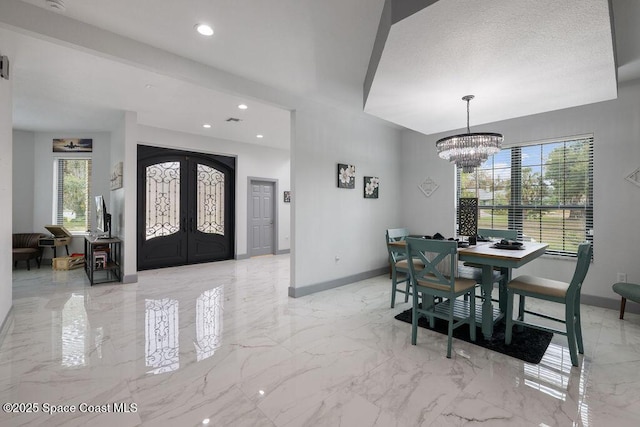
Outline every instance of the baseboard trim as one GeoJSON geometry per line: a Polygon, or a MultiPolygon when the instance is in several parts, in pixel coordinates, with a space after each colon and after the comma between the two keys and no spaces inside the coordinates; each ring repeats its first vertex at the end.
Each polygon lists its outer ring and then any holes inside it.
{"type": "Polygon", "coordinates": [[[342,286],[388,273],[388,267],[382,267],[380,268],[333,280],[302,287],[299,288],[289,287],[288,292],[289,296],[295,298],[301,297],[315,293],[335,288],[342,286]]]}
{"type": "MultiPolygon", "coordinates": [[[[581,297],[581,303],[584,304],[598,307],[611,309],[619,311],[620,307],[621,298],[616,299],[596,296],[586,295],[582,294],[581,297]]],[[[632,301],[627,300],[627,303],[625,307],[625,313],[629,313],[640,314],[640,304],[637,304],[632,301]]]]}
{"type": "MultiPolygon", "coordinates": [[[[236,260],[242,260],[249,259],[252,257],[247,253],[243,254],[237,254],[235,257],[236,260]]],[[[284,250],[279,250],[274,253],[273,255],[281,255],[288,254],[290,253],[290,249],[282,249],[284,250]]]]}
{"type": "Polygon", "coordinates": [[[137,283],[138,281],[138,277],[137,272],[136,274],[124,275],[122,281],[123,284],[137,283]]]}

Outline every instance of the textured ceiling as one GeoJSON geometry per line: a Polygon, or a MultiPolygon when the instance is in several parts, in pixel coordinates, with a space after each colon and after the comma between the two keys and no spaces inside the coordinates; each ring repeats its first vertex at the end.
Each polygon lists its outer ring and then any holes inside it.
{"type": "Polygon", "coordinates": [[[486,1],[468,0],[441,0],[391,26],[365,105],[366,112],[405,127],[428,134],[464,127],[466,123],[466,106],[461,100],[462,96],[473,93],[476,97],[471,103],[471,124],[480,124],[613,99],[617,97],[617,87],[612,28],[607,0],[531,0],[527,1],[499,0],[486,1]]]}
{"type": "MultiPolygon", "coordinates": [[[[385,0],[179,0],[65,0],[67,10],[62,14],[48,10],[44,0],[0,0],[0,52],[11,52],[15,127],[30,130],[111,130],[124,110],[137,111],[139,123],[163,128],[285,148],[289,146],[288,104],[256,95],[253,82],[273,89],[268,93],[286,94],[325,103],[347,111],[363,111],[363,85],[385,0]],[[202,80],[224,72],[244,78],[228,86],[202,85],[202,80]],[[207,40],[192,31],[197,22],[212,23],[216,34],[207,40]],[[246,120],[232,128],[221,125],[227,117],[244,113],[246,120]],[[240,113],[236,107],[240,101],[249,103],[251,109],[240,113]],[[210,130],[201,129],[204,120],[220,124],[210,130]],[[266,134],[263,142],[254,139],[257,132],[266,134]]],[[[393,27],[365,110],[381,118],[413,128],[432,122],[421,130],[425,133],[463,128],[466,118],[462,95],[477,95],[471,105],[471,125],[596,101],[615,92],[606,0],[510,0],[402,0],[410,3],[435,3],[393,27]],[[571,69],[575,62],[590,67],[589,74],[571,69]],[[544,65],[542,59],[560,61],[544,65]]],[[[613,0],[619,81],[640,79],[640,0],[613,0]]]]}

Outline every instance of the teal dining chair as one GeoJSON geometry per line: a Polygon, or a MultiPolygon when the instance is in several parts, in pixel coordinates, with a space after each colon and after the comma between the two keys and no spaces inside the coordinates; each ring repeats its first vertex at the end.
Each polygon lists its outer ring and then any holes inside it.
{"type": "Polygon", "coordinates": [[[502,239],[513,240],[517,240],[518,236],[517,230],[505,229],[493,229],[477,228],[477,235],[483,237],[491,239],[495,238],[502,239]]]}
{"type": "Polygon", "coordinates": [[[567,336],[572,365],[579,366],[577,353],[583,354],[584,350],[581,327],[580,314],[580,296],[582,284],[590,266],[592,255],[592,247],[590,243],[583,243],[579,245],[576,269],[570,282],[565,282],[527,275],[519,276],[510,281],[507,286],[507,303],[505,341],[506,346],[511,343],[513,331],[513,325],[520,325],[567,336]],[[543,314],[525,310],[525,300],[528,296],[543,300],[556,302],[565,305],[565,318],[561,319],[543,314]],[[525,313],[531,315],[565,324],[565,330],[548,327],[525,321],[525,313]],[[519,307],[517,319],[513,319],[513,302],[515,294],[519,295],[519,307]]]}
{"type": "MultiPolygon", "coordinates": [[[[477,236],[488,239],[498,239],[517,240],[518,236],[517,230],[505,229],[497,229],[477,228],[477,236]]],[[[508,279],[508,270],[497,267],[495,267],[493,274],[493,284],[498,283],[501,294],[504,292],[508,279]]],[[[480,283],[482,275],[481,266],[474,263],[465,262],[463,266],[473,268],[470,270],[466,270],[463,277],[472,277],[480,283]]],[[[499,301],[495,299],[491,300],[495,302],[499,301]]]]}
{"type": "Polygon", "coordinates": [[[476,337],[475,308],[475,279],[456,278],[457,264],[457,242],[406,237],[408,256],[420,260],[423,266],[419,267],[418,263],[410,263],[410,280],[413,291],[412,328],[411,343],[416,346],[418,321],[421,316],[429,319],[430,328],[434,327],[436,318],[448,321],[448,335],[447,358],[451,357],[453,330],[463,325],[469,325],[471,341],[475,341],[476,337]],[[460,300],[458,296],[469,296],[470,300],[460,300]],[[420,299],[422,304],[417,304],[420,299]]]}
{"type": "MultiPolygon", "coordinates": [[[[409,231],[405,228],[386,229],[386,239],[391,271],[392,288],[391,297],[391,309],[395,306],[396,293],[399,292],[405,294],[405,302],[408,302],[408,299],[411,294],[411,284],[409,278],[410,272],[406,246],[393,246],[388,244],[392,242],[403,241],[409,236],[409,231]],[[398,288],[398,285],[405,284],[404,289],[398,288]]],[[[420,262],[414,259],[414,262],[420,262]]]]}

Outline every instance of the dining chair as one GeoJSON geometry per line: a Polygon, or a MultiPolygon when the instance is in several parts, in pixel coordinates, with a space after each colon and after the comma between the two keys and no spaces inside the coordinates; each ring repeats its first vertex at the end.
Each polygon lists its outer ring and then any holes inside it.
{"type": "Polygon", "coordinates": [[[517,230],[505,229],[493,229],[477,228],[477,235],[488,238],[495,238],[511,240],[517,240],[518,236],[517,230]]]}
{"type": "Polygon", "coordinates": [[[581,243],[578,248],[578,253],[576,269],[570,282],[565,282],[527,275],[519,276],[510,281],[507,286],[507,302],[505,344],[509,345],[512,341],[513,325],[520,325],[567,336],[572,365],[579,366],[577,352],[583,355],[584,351],[580,318],[580,296],[582,284],[588,271],[592,256],[592,247],[590,243],[581,243]],[[530,297],[565,304],[565,314],[564,319],[554,317],[543,314],[525,310],[525,297],[530,297]],[[549,327],[525,321],[525,313],[542,318],[555,321],[566,325],[564,330],[549,327]],[[519,306],[517,319],[513,319],[513,300],[515,294],[519,295],[519,306]]]}
{"type": "MultiPolygon", "coordinates": [[[[493,229],[477,228],[477,235],[489,239],[495,239],[493,238],[512,240],[517,240],[518,236],[517,230],[505,229],[493,229]]],[[[498,267],[494,267],[493,278],[493,284],[498,283],[501,294],[504,292],[508,279],[508,270],[498,267]]],[[[472,277],[480,283],[482,276],[481,266],[475,263],[465,262],[463,266],[473,268],[465,272],[463,277],[472,277]]],[[[495,302],[499,301],[495,299],[491,300],[495,302]]]]}
{"type": "Polygon", "coordinates": [[[475,307],[475,279],[456,278],[457,266],[457,242],[407,237],[407,256],[421,260],[422,267],[417,263],[410,263],[410,280],[413,291],[412,328],[411,343],[416,346],[417,338],[418,318],[423,317],[428,318],[430,327],[434,329],[436,317],[448,321],[448,335],[447,358],[451,357],[453,329],[468,323],[470,330],[470,337],[473,342],[476,338],[475,307]],[[468,295],[470,300],[459,300],[458,296],[468,295]],[[422,305],[417,304],[420,298],[422,305]]]}
{"type": "MultiPolygon", "coordinates": [[[[393,246],[388,244],[392,242],[403,241],[409,236],[409,231],[405,228],[386,229],[386,239],[389,256],[389,261],[391,269],[392,290],[391,295],[391,308],[394,308],[395,304],[396,293],[399,292],[405,294],[405,302],[408,302],[408,299],[411,294],[411,284],[409,279],[410,275],[409,264],[407,257],[407,250],[406,246],[393,246]],[[398,284],[405,283],[405,289],[399,289],[398,284]]],[[[415,259],[414,262],[420,262],[415,259]]]]}

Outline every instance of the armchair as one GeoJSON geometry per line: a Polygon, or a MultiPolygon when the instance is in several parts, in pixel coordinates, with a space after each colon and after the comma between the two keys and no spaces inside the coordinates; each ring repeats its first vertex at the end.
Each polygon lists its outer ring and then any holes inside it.
{"type": "Polygon", "coordinates": [[[39,246],[39,239],[45,235],[38,233],[14,233],[12,237],[12,257],[14,264],[14,268],[17,268],[18,261],[26,261],[28,270],[30,270],[30,260],[35,258],[38,268],[40,268],[42,257],[42,247],[39,246]]]}

